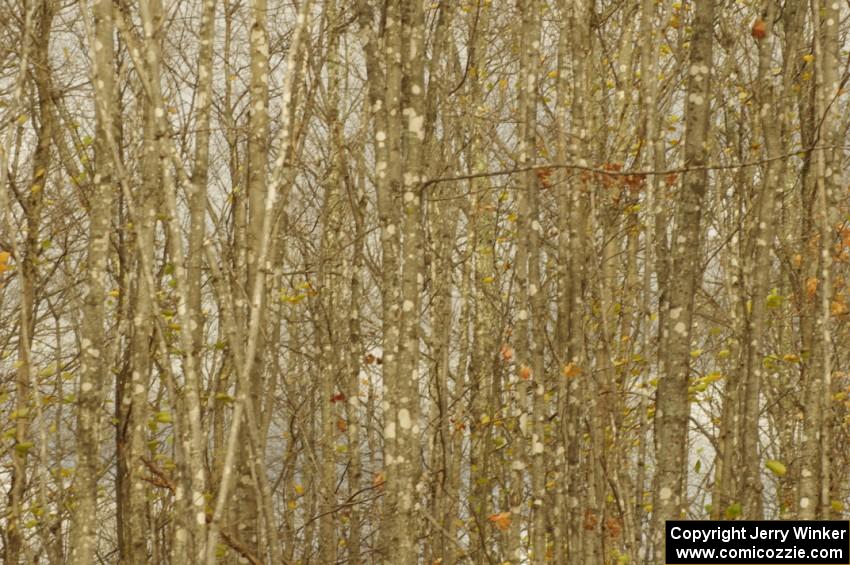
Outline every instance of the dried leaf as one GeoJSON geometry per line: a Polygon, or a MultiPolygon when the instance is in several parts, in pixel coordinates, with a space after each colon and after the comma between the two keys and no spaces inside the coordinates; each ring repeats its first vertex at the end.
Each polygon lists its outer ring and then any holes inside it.
{"type": "Polygon", "coordinates": [[[752,35],[756,40],[760,40],[766,37],[767,32],[766,29],[766,22],[761,18],[757,18],[754,23],[751,30],[752,35]]]}
{"type": "Polygon", "coordinates": [[[506,344],[503,344],[500,350],[503,362],[510,362],[513,356],[513,351],[511,347],[506,344]]]}
{"type": "Polygon", "coordinates": [[[580,375],[582,371],[580,367],[579,367],[573,363],[568,363],[563,369],[563,375],[567,378],[572,378],[580,375]]]}
{"type": "Polygon", "coordinates": [[[805,289],[807,297],[811,299],[816,295],[818,287],[818,279],[815,277],[808,277],[805,282],[805,289]]]}
{"type": "Polygon", "coordinates": [[[501,531],[506,531],[510,527],[511,521],[511,511],[507,511],[491,515],[487,518],[501,531]]]}

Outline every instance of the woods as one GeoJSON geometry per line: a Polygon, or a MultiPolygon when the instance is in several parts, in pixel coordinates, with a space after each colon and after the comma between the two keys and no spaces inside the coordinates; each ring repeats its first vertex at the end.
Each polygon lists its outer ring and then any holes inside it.
{"type": "Polygon", "coordinates": [[[138,0],[8,0],[0,6],[0,553],[3,563],[491,564],[663,564],[665,519],[847,519],[850,500],[850,181],[847,174],[850,6],[828,0],[138,0]]]}

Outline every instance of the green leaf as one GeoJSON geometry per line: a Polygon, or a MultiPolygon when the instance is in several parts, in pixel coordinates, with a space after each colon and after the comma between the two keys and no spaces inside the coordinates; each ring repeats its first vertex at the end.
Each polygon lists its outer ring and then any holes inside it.
{"type": "Polygon", "coordinates": [[[27,441],[28,442],[22,442],[15,445],[15,449],[19,454],[24,455],[28,453],[28,451],[35,445],[31,442],[27,441]]]}
{"type": "Polygon", "coordinates": [[[742,506],[739,502],[735,502],[726,509],[725,513],[726,519],[733,519],[741,515],[742,511],[742,506]]]}
{"type": "Polygon", "coordinates": [[[168,412],[157,412],[155,415],[155,421],[159,423],[167,424],[172,423],[172,415],[168,412]]]}
{"type": "Polygon", "coordinates": [[[778,308],[782,305],[783,297],[779,293],[779,288],[773,288],[768,295],[766,299],[766,307],[774,309],[778,308]]]}
{"type": "Polygon", "coordinates": [[[775,460],[766,460],[765,466],[770,470],[777,476],[782,477],[786,475],[787,471],[786,466],[782,462],[775,460]]]}

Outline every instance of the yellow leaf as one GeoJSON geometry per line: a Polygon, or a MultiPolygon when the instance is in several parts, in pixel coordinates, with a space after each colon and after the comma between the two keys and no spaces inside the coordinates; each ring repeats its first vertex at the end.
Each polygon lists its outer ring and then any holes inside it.
{"type": "Polygon", "coordinates": [[[296,493],[296,494],[301,495],[305,492],[303,485],[299,484],[297,484],[293,486],[296,493]]]}
{"type": "Polygon", "coordinates": [[[9,269],[8,262],[11,256],[9,252],[5,251],[0,251],[0,273],[4,272],[9,269]]]}
{"type": "Polygon", "coordinates": [[[573,363],[568,363],[563,369],[563,375],[568,378],[572,378],[577,376],[581,374],[582,369],[573,363]]]}
{"type": "Polygon", "coordinates": [[[710,373],[699,379],[700,382],[708,385],[723,379],[723,375],[719,372],[715,371],[710,373]]]}

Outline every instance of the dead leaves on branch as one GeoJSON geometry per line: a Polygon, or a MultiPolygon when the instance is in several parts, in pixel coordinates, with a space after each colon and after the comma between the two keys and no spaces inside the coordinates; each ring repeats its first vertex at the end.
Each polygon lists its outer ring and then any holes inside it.
{"type": "Polygon", "coordinates": [[[580,174],[580,178],[583,183],[590,184],[595,184],[609,190],[614,189],[625,189],[628,193],[635,194],[639,192],[645,187],[646,181],[646,173],[623,173],[623,163],[611,162],[605,162],[599,168],[605,172],[593,171],[584,171],[580,174]]]}

